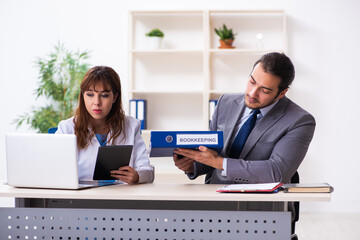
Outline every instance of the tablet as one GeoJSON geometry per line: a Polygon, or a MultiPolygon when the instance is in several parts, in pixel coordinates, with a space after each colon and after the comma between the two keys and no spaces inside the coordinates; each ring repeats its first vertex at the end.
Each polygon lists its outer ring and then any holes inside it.
{"type": "Polygon", "coordinates": [[[110,171],[115,170],[123,166],[128,166],[130,161],[133,145],[114,145],[112,146],[103,146],[99,147],[93,178],[95,180],[113,180],[116,179],[110,176],[110,171]]]}

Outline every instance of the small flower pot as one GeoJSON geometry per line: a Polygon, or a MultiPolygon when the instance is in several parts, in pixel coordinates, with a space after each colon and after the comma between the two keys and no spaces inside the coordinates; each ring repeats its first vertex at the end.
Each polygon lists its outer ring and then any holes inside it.
{"type": "Polygon", "coordinates": [[[161,49],[162,37],[148,37],[148,44],[150,49],[161,49]]]}
{"type": "Polygon", "coordinates": [[[221,40],[220,38],[219,42],[220,40],[220,44],[219,48],[222,49],[229,49],[234,48],[236,47],[232,46],[233,42],[233,39],[227,39],[221,40]]]}

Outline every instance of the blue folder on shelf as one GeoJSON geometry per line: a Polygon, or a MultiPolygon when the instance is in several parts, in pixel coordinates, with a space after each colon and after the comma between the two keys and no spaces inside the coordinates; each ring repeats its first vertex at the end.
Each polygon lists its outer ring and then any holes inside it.
{"type": "Polygon", "coordinates": [[[141,130],[146,129],[146,100],[142,99],[131,99],[129,103],[130,107],[129,108],[129,115],[141,121],[141,130]]]}
{"type": "Polygon", "coordinates": [[[151,149],[150,153],[150,157],[169,157],[173,155],[173,151],[178,148],[187,148],[196,149],[200,146],[204,146],[216,150],[219,154],[223,147],[223,131],[151,131],[150,144],[151,149]]]}

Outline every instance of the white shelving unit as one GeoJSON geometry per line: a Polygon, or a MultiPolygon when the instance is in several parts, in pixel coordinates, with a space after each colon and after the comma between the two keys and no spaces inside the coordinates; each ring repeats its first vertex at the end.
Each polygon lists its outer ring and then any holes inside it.
{"type": "Polygon", "coordinates": [[[217,11],[133,11],[129,13],[129,98],[147,99],[147,128],[151,130],[207,130],[209,122],[209,99],[218,99],[223,93],[243,92],[254,62],[263,54],[271,51],[286,52],[286,19],[284,10],[217,11]],[[221,26],[225,24],[236,33],[233,49],[218,49],[218,38],[213,29],[221,26]],[[154,28],[160,28],[165,34],[161,49],[149,49],[148,37],[144,34],[154,28]],[[259,32],[263,37],[262,41],[257,39],[259,32]]]}

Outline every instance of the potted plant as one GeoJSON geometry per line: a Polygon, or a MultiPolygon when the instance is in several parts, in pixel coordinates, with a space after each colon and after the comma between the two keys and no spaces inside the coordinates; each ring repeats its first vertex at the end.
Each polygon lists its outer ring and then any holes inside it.
{"type": "Polygon", "coordinates": [[[145,35],[149,37],[149,40],[150,48],[155,49],[159,49],[161,48],[161,44],[163,37],[164,39],[164,34],[160,29],[156,28],[154,28],[149,32],[145,34],[145,35]]]}
{"type": "Polygon", "coordinates": [[[233,42],[235,38],[232,29],[228,29],[226,25],[224,23],[222,29],[221,27],[217,29],[215,28],[216,35],[217,34],[220,38],[220,47],[218,48],[234,48],[234,46],[232,46],[233,42]]]}
{"type": "Polygon", "coordinates": [[[72,116],[77,103],[78,97],[80,90],[80,84],[85,74],[89,70],[89,65],[82,62],[89,57],[89,52],[73,52],[66,50],[62,44],[58,43],[54,51],[46,58],[36,60],[36,64],[39,69],[39,84],[34,93],[37,97],[35,98],[44,97],[49,100],[47,106],[38,107],[33,109],[30,113],[25,113],[13,121],[19,127],[25,123],[29,124],[31,128],[36,130],[40,133],[47,133],[48,129],[57,126],[60,120],[66,119],[72,116]]]}

